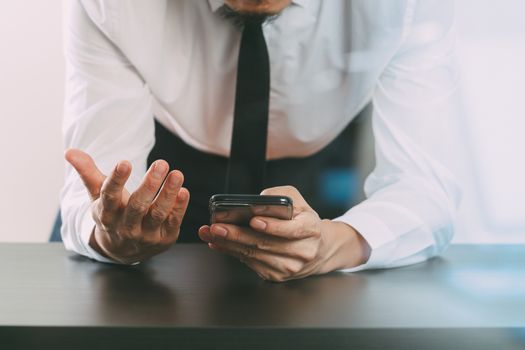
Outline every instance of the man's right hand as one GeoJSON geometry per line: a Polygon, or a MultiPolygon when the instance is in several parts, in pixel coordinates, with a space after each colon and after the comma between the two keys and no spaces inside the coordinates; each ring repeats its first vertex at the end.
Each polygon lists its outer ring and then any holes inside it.
{"type": "Polygon", "coordinates": [[[176,242],[180,231],[180,226],[189,202],[189,193],[187,189],[181,187],[183,182],[183,174],[177,170],[169,172],[169,165],[163,160],[157,160],[151,165],[138,189],[131,194],[123,187],[131,174],[131,164],[127,161],[119,161],[110,175],[106,177],[97,167],[94,161],[88,154],[77,149],[68,149],[65,154],[65,158],[76,170],[87,188],[92,201],[92,214],[96,224],[89,243],[91,247],[103,255],[118,262],[125,264],[130,264],[142,261],[167,249],[176,242]]]}

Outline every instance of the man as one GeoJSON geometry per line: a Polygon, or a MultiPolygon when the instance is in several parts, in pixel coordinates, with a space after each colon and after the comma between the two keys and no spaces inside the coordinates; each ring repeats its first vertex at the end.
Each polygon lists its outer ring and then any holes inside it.
{"type": "Polygon", "coordinates": [[[449,1],[333,0],[111,1],[84,0],[72,2],[66,31],[67,91],[64,130],[69,166],[61,196],[62,236],[67,248],[100,261],[133,264],[166,250],[181,235],[196,237],[196,232],[183,226],[199,224],[198,235],[210,248],[238,258],[266,280],[282,281],[337,270],[349,271],[399,266],[422,261],[443,251],[452,239],[452,223],[459,191],[445,164],[447,128],[457,77],[453,64],[454,34],[449,1]],[[365,184],[367,199],[338,218],[321,218],[302,195],[309,186],[298,189],[287,185],[279,173],[280,165],[294,164],[291,173],[308,176],[302,164],[327,146],[371,99],[374,107],[373,122],[377,165],[365,184]],[[294,202],[294,218],[288,221],[261,216],[253,217],[248,228],[225,224],[207,225],[206,201],[210,194],[222,192],[228,170],[250,163],[247,179],[266,172],[264,194],[288,195],[294,202]]]}

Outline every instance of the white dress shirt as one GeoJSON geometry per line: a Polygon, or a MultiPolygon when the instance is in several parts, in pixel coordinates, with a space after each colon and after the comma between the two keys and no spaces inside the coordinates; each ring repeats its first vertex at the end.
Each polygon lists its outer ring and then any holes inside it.
{"type": "MultiPolygon", "coordinates": [[[[267,159],[309,156],[330,143],[368,102],[373,101],[373,129],[375,137],[376,167],[365,183],[366,200],[335,220],[346,222],[360,232],[372,248],[369,262],[352,270],[399,266],[422,261],[443,251],[453,237],[453,219],[460,191],[444,161],[447,155],[447,120],[451,119],[452,97],[458,81],[453,56],[455,43],[451,2],[439,0],[296,0],[276,19],[263,26],[270,57],[271,83],[267,159]]],[[[128,159],[134,167],[127,185],[129,191],[136,189],[146,170],[146,158],[154,144],[154,118],[194,148],[224,156],[229,155],[233,119],[236,67],[240,37],[240,31],[216,12],[224,1],[188,0],[121,1],[77,0],[71,2],[65,29],[67,70],[67,88],[63,129],[66,147],[79,148],[89,153],[107,175],[119,160],[128,159]]],[[[88,240],[94,226],[87,190],[73,168],[67,165],[65,184],[61,192],[62,236],[67,248],[100,261],[108,261],[89,247],[88,240]]]]}

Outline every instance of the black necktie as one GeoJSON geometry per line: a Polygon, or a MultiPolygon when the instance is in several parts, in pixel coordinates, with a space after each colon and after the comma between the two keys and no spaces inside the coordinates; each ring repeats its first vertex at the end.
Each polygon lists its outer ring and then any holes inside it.
{"type": "Polygon", "coordinates": [[[263,34],[261,22],[247,21],[243,29],[239,53],[233,127],[230,156],[226,181],[226,193],[236,193],[257,194],[263,189],[265,172],[270,82],[270,72],[268,52],[263,34]]]}

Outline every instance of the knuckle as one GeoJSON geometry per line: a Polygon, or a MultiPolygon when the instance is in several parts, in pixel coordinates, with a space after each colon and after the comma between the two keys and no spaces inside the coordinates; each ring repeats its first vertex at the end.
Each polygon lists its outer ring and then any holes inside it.
{"type": "Polygon", "coordinates": [[[247,246],[246,246],[243,251],[243,253],[242,255],[247,258],[254,258],[256,254],[256,250],[254,248],[247,246]]]}
{"type": "Polygon", "coordinates": [[[321,237],[321,232],[320,228],[315,225],[312,225],[308,231],[309,235],[312,237],[317,238],[321,237]]]}
{"type": "Polygon", "coordinates": [[[287,276],[291,277],[297,275],[302,269],[302,264],[296,263],[289,263],[285,265],[285,272],[287,276]]]}
{"type": "Polygon", "coordinates": [[[157,206],[155,206],[150,210],[149,215],[150,219],[155,222],[162,222],[166,219],[167,215],[162,209],[157,206]]]}
{"type": "Polygon", "coordinates": [[[228,237],[231,237],[232,240],[236,242],[241,244],[245,244],[251,247],[252,248],[256,248],[256,244],[250,236],[249,237],[250,230],[248,229],[237,227],[234,225],[230,226],[227,226],[228,237]]]}
{"type": "Polygon", "coordinates": [[[129,209],[134,213],[146,213],[149,207],[147,203],[138,200],[134,200],[129,202],[129,209]]]}
{"type": "Polygon", "coordinates": [[[172,230],[175,229],[179,230],[178,229],[180,228],[181,220],[177,215],[172,215],[172,216],[168,218],[167,223],[168,228],[172,230]]]}
{"type": "Polygon", "coordinates": [[[315,248],[309,247],[305,249],[302,249],[298,255],[298,257],[304,261],[310,261],[314,260],[317,255],[317,252],[315,248]]]}
{"type": "Polygon", "coordinates": [[[158,182],[151,180],[149,180],[144,183],[144,189],[147,191],[152,193],[157,191],[159,186],[158,182]]]}
{"type": "Polygon", "coordinates": [[[264,280],[269,280],[269,279],[268,275],[264,272],[255,271],[260,278],[264,280]]]}
{"type": "Polygon", "coordinates": [[[298,231],[308,233],[306,232],[312,231],[312,227],[311,223],[305,220],[303,219],[305,218],[301,218],[301,220],[298,220],[298,231]]]}
{"type": "Polygon", "coordinates": [[[170,186],[164,186],[161,191],[161,195],[160,193],[159,196],[162,196],[164,200],[166,200],[170,201],[174,199],[175,196],[176,198],[177,193],[176,189],[170,188],[170,186]]]}
{"type": "Polygon", "coordinates": [[[107,187],[105,187],[101,189],[100,195],[103,201],[107,201],[111,202],[112,201],[116,201],[117,197],[117,195],[109,190],[107,187]]]}
{"type": "Polygon", "coordinates": [[[124,240],[128,243],[136,244],[142,242],[143,238],[143,236],[141,232],[141,230],[133,229],[129,227],[126,226],[126,227],[120,230],[119,229],[119,233],[125,237],[124,240]]]}
{"type": "Polygon", "coordinates": [[[273,273],[269,274],[269,280],[273,281],[274,282],[282,282],[286,281],[286,277],[280,274],[276,274],[273,273]]]}
{"type": "Polygon", "coordinates": [[[136,236],[135,231],[137,231],[136,228],[133,223],[130,222],[126,220],[123,220],[122,222],[117,225],[118,232],[124,237],[130,237],[132,238],[136,236]]]}
{"type": "Polygon", "coordinates": [[[273,281],[275,277],[271,272],[267,271],[261,271],[257,273],[259,274],[259,276],[264,280],[269,281],[273,281]]]}
{"type": "Polygon", "coordinates": [[[128,227],[123,225],[117,228],[116,227],[115,233],[119,236],[122,241],[126,240],[134,240],[134,231],[129,228],[128,227]]]}
{"type": "Polygon", "coordinates": [[[255,245],[255,246],[257,249],[266,251],[269,250],[269,240],[265,237],[260,237],[256,240],[255,245]]]}
{"type": "Polygon", "coordinates": [[[104,210],[103,210],[100,215],[99,218],[99,222],[104,226],[108,226],[112,223],[113,219],[113,215],[104,210]]]}
{"type": "Polygon", "coordinates": [[[314,226],[315,225],[313,225],[303,220],[298,220],[297,223],[296,229],[294,230],[295,238],[300,239],[298,238],[302,238],[309,237],[315,235],[316,230],[314,226]]]}
{"type": "Polygon", "coordinates": [[[290,235],[292,239],[300,239],[302,236],[302,231],[301,229],[297,229],[290,232],[292,233],[290,235]]]}

